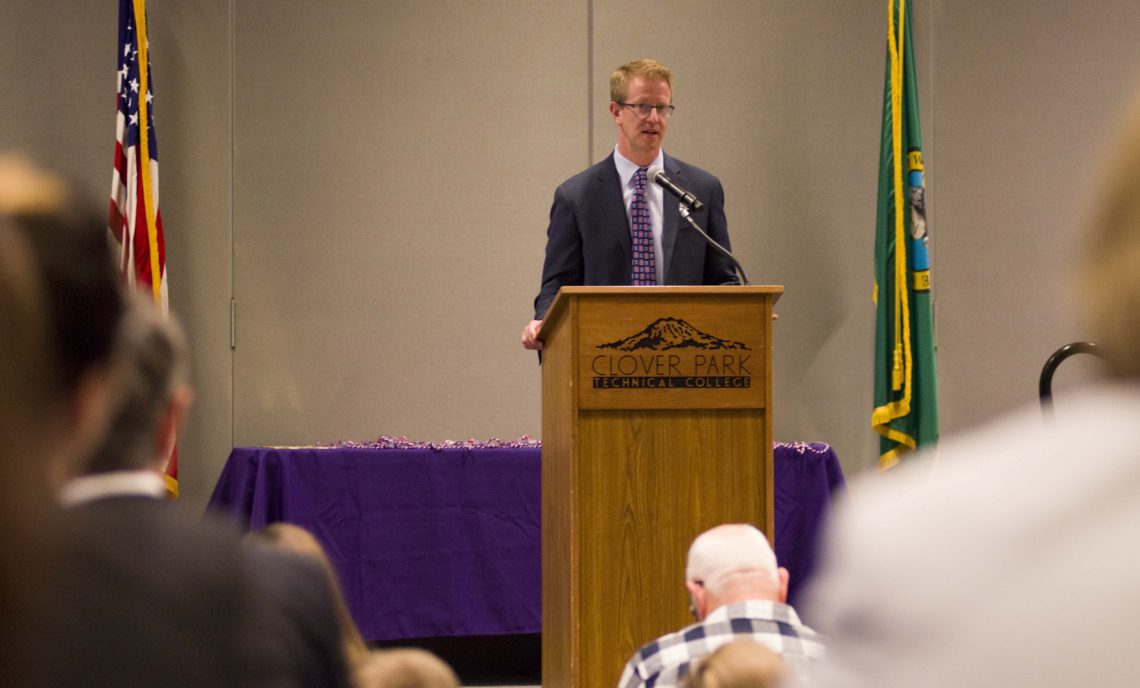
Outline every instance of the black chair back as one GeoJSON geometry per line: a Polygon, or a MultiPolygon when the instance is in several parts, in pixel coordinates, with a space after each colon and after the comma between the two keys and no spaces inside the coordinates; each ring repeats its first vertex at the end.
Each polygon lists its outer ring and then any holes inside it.
{"type": "Polygon", "coordinates": [[[1039,395],[1043,413],[1050,418],[1052,414],[1052,380],[1055,372],[1060,364],[1072,356],[1081,353],[1085,353],[1100,357],[1096,344],[1091,342],[1074,342],[1061,347],[1049,357],[1042,370],[1039,382],[1039,395]]]}

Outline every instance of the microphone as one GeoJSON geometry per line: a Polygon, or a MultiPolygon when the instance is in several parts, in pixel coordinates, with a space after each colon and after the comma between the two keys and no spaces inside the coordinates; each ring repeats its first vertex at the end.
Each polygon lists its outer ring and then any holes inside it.
{"type": "Polygon", "coordinates": [[[653,165],[647,171],[647,177],[678,198],[681,203],[679,210],[680,214],[697,234],[713,249],[728,260],[739,275],[739,285],[750,285],[749,280],[741,264],[727,249],[715,240],[692,219],[690,211],[698,211],[705,207],[703,203],[692,194],[678,185],[666,175],[660,165],[653,165]]]}
{"type": "Polygon", "coordinates": [[[648,179],[656,183],[673,195],[678,198],[681,203],[695,211],[700,211],[705,205],[691,193],[682,188],[666,175],[663,169],[660,165],[653,165],[647,169],[647,175],[648,179]]]}

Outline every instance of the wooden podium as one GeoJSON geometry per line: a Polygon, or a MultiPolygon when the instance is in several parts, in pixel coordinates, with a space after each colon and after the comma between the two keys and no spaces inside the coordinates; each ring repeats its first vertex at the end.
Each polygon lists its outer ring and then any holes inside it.
{"type": "Polygon", "coordinates": [[[688,545],[701,531],[725,522],[751,522],[773,539],[771,392],[772,307],[784,289],[778,286],[748,287],[565,287],[549,308],[539,336],[544,342],[542,381],[542,688],[604,688],[616,685],[625,661],[643,644],[692,622],[683,579],[688,545]]]}

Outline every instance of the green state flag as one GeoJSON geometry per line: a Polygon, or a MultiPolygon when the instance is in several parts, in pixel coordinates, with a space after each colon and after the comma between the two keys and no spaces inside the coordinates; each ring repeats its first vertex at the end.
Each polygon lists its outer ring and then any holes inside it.
{"type": "Polygon", "coordinates": [[[927,228],[924,197],[924,171],[910,14],[910,0],[888,0],[889,14],[888,43],[881,146],[875,250],[875,273],[876,335],[873,428],[880,436],[880,466],[885,469],[895,465],[908,450],[934,444],[938,437],[938,416],[935,350],[927,228]]]}

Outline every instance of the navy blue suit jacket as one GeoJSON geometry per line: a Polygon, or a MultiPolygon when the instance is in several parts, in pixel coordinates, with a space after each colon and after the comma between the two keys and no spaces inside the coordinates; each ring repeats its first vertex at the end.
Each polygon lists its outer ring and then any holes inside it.
{"type": "MultiPolygon", "coordinates": [[[[551,210],[541,288],[535,300],[535,319],[541,319],[561,286],[581,286],[628,285],[631,281],[631,245],[630,226],[617,171],[612,154],[595,165],[567,180],[556,189],[551,210]]],[[[662,246],[665,269],[664,285],[713,285],[735,283],[736,277],[731,264],[708,245],[679,215],[679,200],[666,192],[664,196],[662,246]]],[[[676,183],[696,195],[706,205],[701,211],[692,213],[692,217],[714,240],[731,251],[724,211],[724,193],[719,179],[701,169],[665,154],[664,170],[676,183]]]]}
{"type": "Polygon", "coordinates": [[[67,539],[57,592],[58,609],[50,621],[59,653],[42,685],[57,687],[94,686],[188,688],[285,688],[317,686],[340,688],[350,684],[329,587],[319,568],[286,554],[244,546],[230,524],[188,513],[182,506],[147,496],[106,496],[65,510],[63,522],[67,539]]]}

